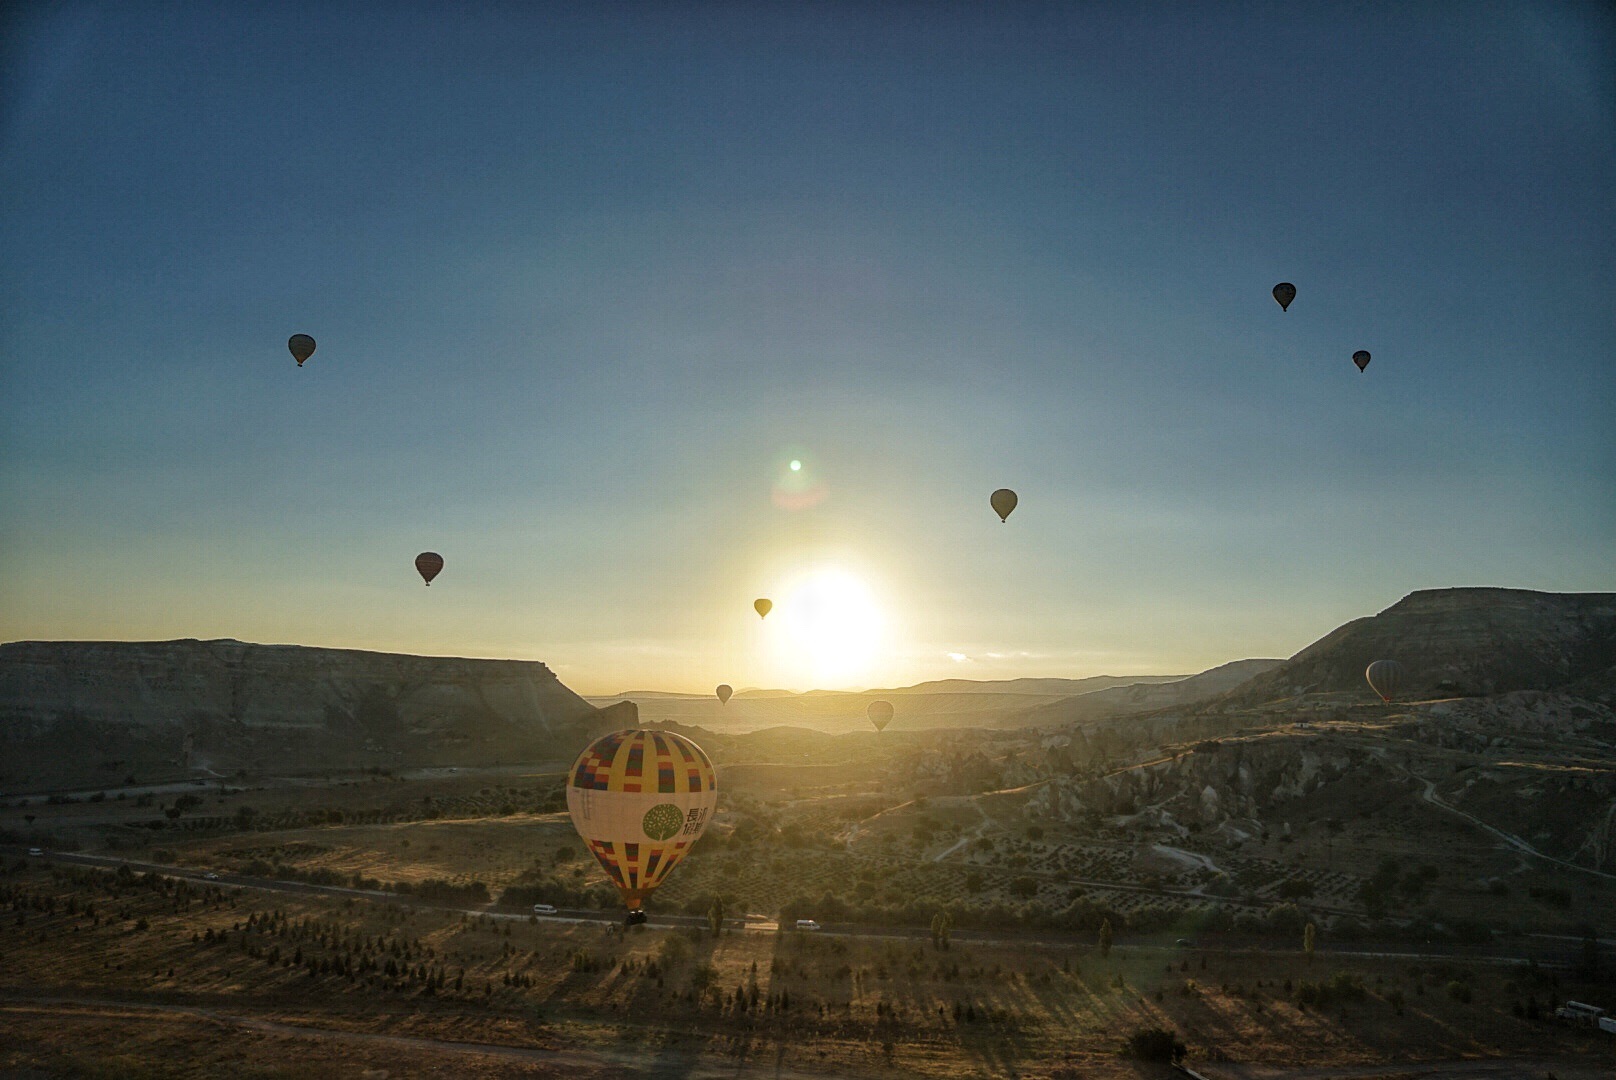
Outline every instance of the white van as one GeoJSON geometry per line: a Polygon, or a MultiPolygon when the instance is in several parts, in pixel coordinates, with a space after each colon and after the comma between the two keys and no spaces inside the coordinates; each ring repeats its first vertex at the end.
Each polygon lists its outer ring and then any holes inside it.
{"type": "Polygon", "coordinates": [[[542,903],[536,903],[532,908],[534,915],[543,915],[550,916],[558,914],[558,909],[553,905],[542,903]]]}
{"type": "Polygon", "coordinates": [[[815,920],[809,919],[797,919],[795,928],[799,931],[817,931],[822,928],[815,920]]]}

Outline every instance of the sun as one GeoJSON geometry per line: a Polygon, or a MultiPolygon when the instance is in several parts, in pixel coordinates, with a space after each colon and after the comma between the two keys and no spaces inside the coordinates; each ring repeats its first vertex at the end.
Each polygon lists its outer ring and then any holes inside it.
{"type": "Polygon", "coordinates": [[[785,582],[777,594],[775,616],[780,623],[775,639],[776,660],[795,678],[810,679],[815,688],[834,688],[867,673],[878,663],[887,625],[873,592],[861,578],[841,567],[824,566],[810,569],[785,582]]]}

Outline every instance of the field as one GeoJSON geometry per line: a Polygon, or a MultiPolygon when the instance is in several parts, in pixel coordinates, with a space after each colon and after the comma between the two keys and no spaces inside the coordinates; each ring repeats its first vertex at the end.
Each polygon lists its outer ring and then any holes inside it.
{"type": "Polygon", "coordinates": [[[709,1068],[732,1075],[1125,1076],[1155,1074],[1118,1053],[1124,1035],[1151,1026],[1175,1030],[1197,1062],[1256,1061],[1277,1065],[1557,1055],[1569,1063],[1610,1050],[1584,1035],[1529,1016],[1577,988],[1550,972],[1455,962],[1393,963],[1138,943],[1101,953],[1092,943],[975,943],[764,932],[733,933],[606,926],[483,916],[362,899],[292,896],[126,872],[24,863],[11,863],[0,887],[8,1045],[0,1061],[8,1070],[49,1069],[47,1075],[206,1076],[225,1066],[242,1076],[354,1076],[360,1067],[400,1075],[704,1075],[709,1068]],[[216,1035],[196,1043],[197,1024],[216,1035]]]}

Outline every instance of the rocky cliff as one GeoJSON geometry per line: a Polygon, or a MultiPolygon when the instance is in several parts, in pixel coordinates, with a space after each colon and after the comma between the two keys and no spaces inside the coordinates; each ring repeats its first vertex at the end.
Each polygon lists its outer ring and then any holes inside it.
{"type": "Polygon", "coordinates": [[[1559,594],[1489,587],[1416,591],[1377,615],[1349,622],[1301,651],[1282,665],[1237,687],[1226,697],[1231,704],[1248,705],[1305,694],[1340,693],[1368,694],[1363,671],[1376,659],[1396,659],[1406,671],[1404,697],[1475,696],[1522,690],[1554,690],[1573,686],[1587,694],[1595,684],[1608,686],[1608,674],[1616,660],[1616,593],[1559,594]]]}
{"type": "Polygon", "coordinates": [[[0,741],[7,749],[6,788],[34,769],[59,777],[88,758],[149,773],[158,765],[207,770],[265,767],[424,763],[517,756],[588,723],[597,711],[537,662],[416,656],[238,642],[185,640],[161,642],[19,642],[0,645],[0,741]]]}

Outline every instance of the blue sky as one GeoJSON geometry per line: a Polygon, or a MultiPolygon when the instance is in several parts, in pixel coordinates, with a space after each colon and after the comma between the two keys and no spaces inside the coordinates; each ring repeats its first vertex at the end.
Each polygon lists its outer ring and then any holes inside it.
{"type": "Polygon", "coordinates": [[[1337,625],[1427,586],[1616,589],[1616,104],[1616,28],[1599,5],[481,5],[465,16],[365,5],[135,5],[10,5],[0,123],[0,639],[208,637],[547,660],[574,688],[894,685],[926,678],[1192,671],[1245,655],[1288,655],[1337,625]],[[420,549],[441,551],[448,567],[429,591],[410,568],[420,549]],[[284,349],[291,332],[315,335],[320,350],[299,370],[284,349]],[[1022,501],[1003,526],[986,503],[1001,485],[1022,501]],[[1283,279],[1300,291],[1286,314],[1268,294],[1283,279]],[[783,605],[766,621],[750,612],[757,595],[783,605]]]}

